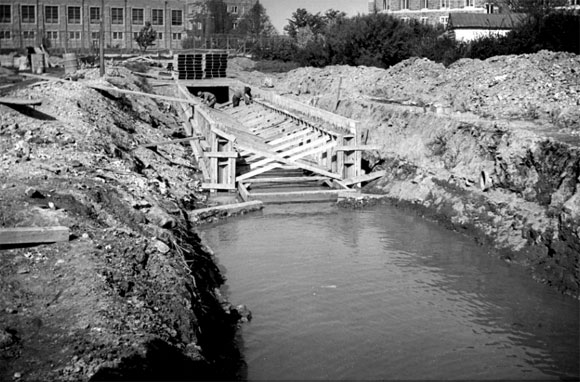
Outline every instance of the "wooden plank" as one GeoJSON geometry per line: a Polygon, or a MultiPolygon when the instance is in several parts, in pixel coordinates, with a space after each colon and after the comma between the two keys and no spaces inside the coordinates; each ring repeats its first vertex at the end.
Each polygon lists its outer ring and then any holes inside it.
{"type": "Polygon", "coordinates": [[[377,145],[362,145],[344,146],[340,145],[342,146],[337,146],[334,151],[359,151],[374,150],[378,150],[381,148],[377,145]]]}
{"type": "Polygon", "coordinates": [[[60,242],[64,242],[69,240],[70,232],[68,227],[60,226],[56,226],[52,227],[27,227],[5,228],[0,228],[0,245],[29,244],[60,242]]]}
{"type": "Polygon", "coordinates": [[[308,128],[304,128],[300,128],[292,131],[286,134],[282,137],[278,138],[268,142],[269,145],[275,146],[282,143],[307,134],[312,132],[312,130],[308,128]]]}
{"type": "Polygon", "coordinates": [[[22,72],[18,74],[21,76],[33,78],[40,79],[48,81],[67,82],[73,82],[70,80],[68,80],[52,76],[43,75],[39,75],[28,73],[22,73],[22,72]]]}
{"type": "Polygon", "coordinates": [[[188,103],[196,105],[200,105],[200,101],[192,100],[185,98],[180,98],[165,96],[149,93],[128,90],[116,88],[108,87],[97,85],[87,84],[88,87],[98,90],[110,92],[115,92],[135,95],[142,96],[169,101],[177,102],[188,103]]]}
{"type": "Polygon", "coordinates": [[[252,133],[256,134],[265,129],[277,127],[279,130],[283,130],[288,127],[293,126],[297,127],[304,128],[304,126],[297,126],[297,125],[294,121],[286,119],[276,124],[272,124],[256,126],[249,129],[252,133]]]}
{"type": "Polygon", "coordinates": [[[267,203],[281,203],[304,202],[312,202],[335,201],[338,199],[339,190],[313,190],[311,191],[279,192],[274,192],[250,193],[250,198],[253,200],[258,200],[267,203]]]}
{"type": "Polygon", "coordinates": [[[198,135],[194,136],[193,136],[185,138],[170,140],[171,141],[156,142],[144,144],[142,144],[136,147],[153,147],[163,145],[172,144],[191,141],[191,140],[195,140],[206,139],[202,136],[198,135]]]}
{"type": "Polygon", "coordinates": [[[252,184],[257,183],[296,183],[316,181],[322,181],[330,179],[324,176],[306,176],[304,177],[284,177],[258,178],[248,179],[247,182],[252,184]]]}
{"type": "Polygon", "coordinates": [[[236,141],[236,137],[233,135],[224,131],[223,130],[221,127],[213,126],[212,124],[211,128],[212,132],[213,132],[221,137],[226,139],[230,141],[230,142],[234,142],[236,141]]]}
{"type": "Polygon", "coordinates": [[[386,171],[382,171],[372,172],[372,173],[359,176],[343,180],[342,183],[343,184],[347,186],[358,183],[370,181],[381,177],[385,175],[386,175],[386,171]]]}
{"type": "Polygon", "coordinates": [[[241,198],[246,202],[250,201],[250,197],[248,191],[246,187],[242,182],[238,182],[238,191],[241,198]]]}
{"type": "Polygon", "coordinates": [[[313,141],[319,138],[321,136],[316,134],[318,133],[312,132],[312,135],[304,136],[304,134],[301,134],[301,136],[296,138],[292,140],[288,140],[285,142],[273,147],[274,150],[279,151],[280,151],[292,146],[297,145],[303,142],[306,144],[305,142],[309,140],[313,141]]]}
{"type": "Polygon", "coordinates": [[[228,184],[210,183],[202,183],[200,187],[204,189],[217,190],[219,189],[224,190],[235,190],[236,188],[235,184],[228,184]]]}
{"type": "MultiPolygon", "coordinates": [[[[280,155],[286,157],[299,152],[324,144],[329,139],[325,137],[324,138],[314,141],[310,143],[295,147],[291,149],[286,151],[280,152],[280,155]]],[[[251,164],[250,167],[252,169],[265,165],[276,160],[275,158],[271,157],[267,157],[260,161],[251,164]]],[[[274,150],[279,151],[278,148],[274,150]]],[[[307,155],[302,155],[305,156],[307,155]]],[[[294,160],[296,159],[291,159],[294,160]]]]}
{"type": "MultiPolygon", "coordinates": [[[[334,179],[341,179],[341,176],[339,175],[305,163],[297,161],[292,161],[278,155],[276,155],[276,160],[277,160],[284,164],[294,167],[302,168],[302,169],[310,171],[319,175],[327,176],[334,179]]],[[[259,169],[255,170],[237,177],[236,180],[237,181],[243,180],[280,166],[279,164],[272,164],[259,169]]],[[[245,143],[239,143],[238,141],[237,145],[241,148],[264,156],[265,157],[272,157],[272,153],[262,150],[256,148],[245,143]]]]}
{"type": "Polygon", "coordinates": [[[42,100],[34,99],[28,99],[9,97],[0,97],[0,104],[15,105],[33,106],[37,106],[42,104],[42,100]]]}
{"type": "Polygon", "coordinates": [[[237,158],[238,156],[238,152],[234,151],[232,152],[205,152],[204,155],[205,156],[209,158],[237,158]]]}
{"type": "Polygon", "coordinates": [[[226,214],[230,215],[245,212],[255,211],[259,210],[263,208],[263,203],[259,201],[248,201],[248,202],[217,206],[200,209],[189,211],[190,217],[203,218],[211,217],[215,215],[226,214]]]}

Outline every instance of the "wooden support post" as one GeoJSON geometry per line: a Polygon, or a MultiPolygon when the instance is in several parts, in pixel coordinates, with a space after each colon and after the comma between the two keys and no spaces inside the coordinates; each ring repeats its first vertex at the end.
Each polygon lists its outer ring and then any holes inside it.
{"type": "Polygon", "coordinates": [[[238,182],[238,191],[240,196],[244,202],[247,202],[251,200],[249,193],[246,187],[242,182],[238,182]]]}

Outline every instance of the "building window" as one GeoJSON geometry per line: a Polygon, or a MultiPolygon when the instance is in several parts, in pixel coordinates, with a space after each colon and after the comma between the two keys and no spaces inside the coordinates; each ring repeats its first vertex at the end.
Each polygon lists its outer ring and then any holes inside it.
{"type": "Polygon", "coordinates": [[[22,5],[21,8],[21,19],[22,23],[35,23],[35,6],[27,5],[22,5]]]}
{"type": "Polygon", "coordinates": [[[473,7],[473,0],[465,0],[465,7],[473,7]]]}
{"type": "Polygon", "coordinates": [[[139,32],[133,32],[133,40],[137,40],[139,36],[139,32]]]}
{"type": "Polygon", "coordinates": [[[404,22],[410,22],[410,17],[408,17],[404,16],[406,17],[401,17],[401,21],[404,22]]]}
{"type": "Polygon", "coordinates": [[[200,22],[198,22],[196,23],[197,27],[198,30],[202,30],[203,28],[203,24],[200,22]]]}
{"type": "MultiPolygon", "coordinates": [[[[569,1],[571,6],[576,6],[580,5],[580,0],[571,0],[569,1]]],[[[1,19],[1,16],[0,18],[1,19]]],[[[0,21],[1,23],[1,20],[0,21]]]]}
{"type": "Polygon", "coordinates": [[[58,32],[56,31],[47,31],[46,34],[46,38],[49,40],[55,41],[58,40],[58,32]]]}
{"type": "Polygon", "coordinates": [[[123,32],[112,32],[112,39],[115,40],[122,40],[123,38],[123,32]]]}
{"type": "Polygon", "coordinates": [[[440,8],[441,8],[445,9],[449,7],[449,0],[441,0],[440,4],[440,8]]]}
{"type": "Polygon", "coordinates": [[[180,33],[173,33],[172,35],[172,39],[175,40],[181,40],[182,38],[182,34],[180,33]]]}
{"type": "Polygon", "coordinates": [[[132,11],[132,24],[139,25],[143,25],[144,23],[144,10],[142,9],[137,9],[133,8],[132,11]]]}
{"type": "Polygon", "coordinates": [[[27,40],[31,40],[35,38],[35,32],[33,31],[26,30],[22,32],[22,35],[23,39],[27,40]]]}
{"type": "Polygon", "coordinates": [[[236,21],[234,21],[232,25],[233,29],[237,29],[238,25],[238,22],[236,21]]]}
{"type": "Polygon", "coordinates": [[[120,25],[124,25],[123,9],[124,8],[111,8],[111,24],[120,25]]]}
{"type": "Polygon", "coordinates": [[[76,6],[69,6],[68,9],[68,20],[67,20],[69,24],[81,24],[81,8],[76,6]]]}
{"type": "Polygon", "coordinates": [[[162,32],[158,32],[157,37],[158,40],[162,40],[163,38],[163,34],[162,32]]]}
{"type": "Polygon", "coordinates": [[[2,39],[7,40],[11,38],[11,34],[10,33],[12,32],[8,31],[0,31],[0,39],[2,39]]]}
{"type": "Polygon", "coordinates": [[[96,40],[100,40],[100,32],[91,32],[91,38],[93,41],[96,40]]]}
{"type": "Polygon", "coordinates": [[[424,9],[428,9],[429,7],[428,0],[421,0],[421,8],[424,9]]]}
{"type": "Polygon", "coordinates": [[[234,6],[236,5],[232,6],[231,6],[229,11],[231,12],[229,13],[237,14],[238,12],[238,6],[234,6]]]}
{"type": "Polygon", "coordinates": [[[409,0],[400,0],[401,9],[409,9],[409,0]]]}
{"type": "Polygon", "coordinates": [[[163,18],[163,10],[161,9],[153,9],[152,12],[152,25],[164,25],[163,18]]]}
{"type": "Polygon", "coordinates": [[[81,38],[81,32],[79,31],[70,31],[69,34],[69,40],[80,40],[81,38]]]}
{"type": "Polygon", "coordinates": [[[10,23],[12,22],[11,17],[11,5],[0,5],[0,23],[10,23]]]}
{"type": "Polygon", "coordinates": [[[442,25],[447,26],[449,18],[449,16],[440,16],[439,19],[439,21],[442,25]]]}
{"type": "Polygon", "coordinates": [[[90,23],[93,24],[99,24],[100,22],[101,17],[100,12],[100,8],[96,7],[90,7],[89,10],[89,15],[90,23]]]}
{"type": "Polygon", "coordinates": [[[45,6],[45,22],[48,24],[57,24],[59,23],[58,16],[58,6],[45,6]]]}
{"type": "Polygon", "coordinates": [[[420,19],[420,23],[424,25],[427,25],[428,23],[428,18],[426,17],[421,17],[420,19]]]}
{"type": "Polygon", "coordinates": [[[179,26],[183,25],[183,14],[182,10],[172,10],[172,25],[175,26],[179,26]]]}

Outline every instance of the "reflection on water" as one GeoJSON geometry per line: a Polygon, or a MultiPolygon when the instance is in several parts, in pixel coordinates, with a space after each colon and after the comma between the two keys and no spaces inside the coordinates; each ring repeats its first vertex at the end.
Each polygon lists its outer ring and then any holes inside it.
{"type": "Polygon", "coordinates": [[[262,213],[233,219],[204,228],[203,235],[226,270],[229,298],[234,304],[245,303],[252,309],[253,321],[243,327],[241,335],[249,380],[280,379],[578,379],[579,335],[579,303],[531,280],[524,271],[494,258],[467,238],[415,217],[387,207],[369,210],[340,210],[325,204],[268,206],[262,213]]]}

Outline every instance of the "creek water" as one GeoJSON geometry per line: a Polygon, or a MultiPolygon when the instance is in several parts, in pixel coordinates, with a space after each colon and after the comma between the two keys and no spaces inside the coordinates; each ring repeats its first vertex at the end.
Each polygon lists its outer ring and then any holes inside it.
{"type": "Polygon", "coordinates": [[[395,208],[382,206],[359,210],[346,210],[323,203],[267,206],[263,211],[202,227],[200,234],[212,248],[227,278],[224,294],[234,304],[246,304],[253,314],[252,320],[241,327],[238,342],[246,364],[239,377],[248,380],[311,379],[341,380],[350,379],[515,379],[520,380],[579,379],[579,302],[535,281],[522,269],[494,257],[471,239],[395,208]]]}

